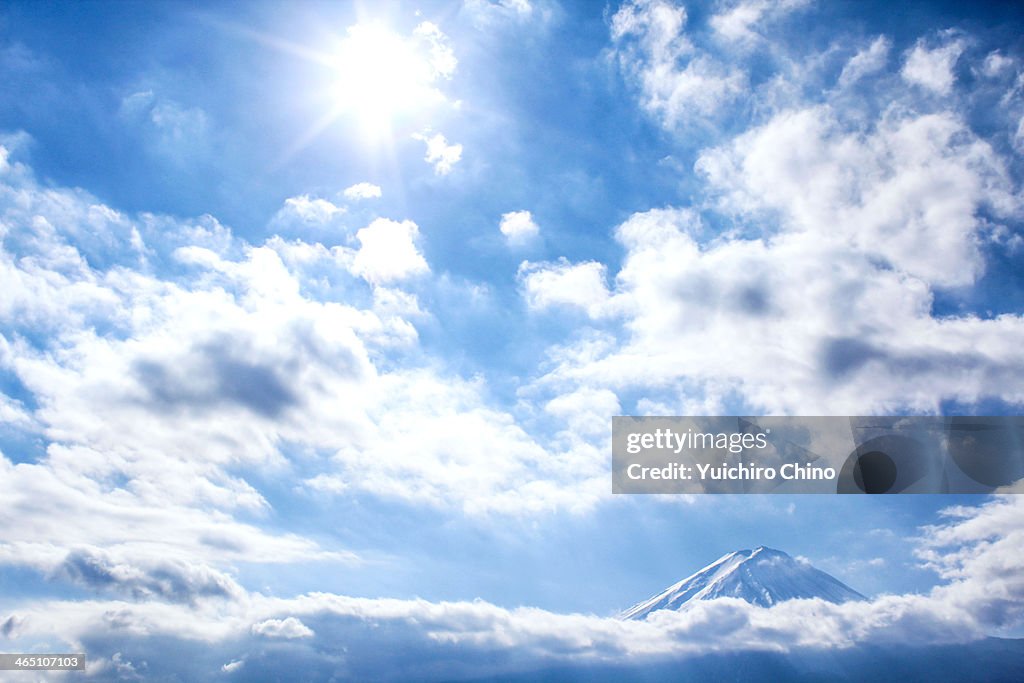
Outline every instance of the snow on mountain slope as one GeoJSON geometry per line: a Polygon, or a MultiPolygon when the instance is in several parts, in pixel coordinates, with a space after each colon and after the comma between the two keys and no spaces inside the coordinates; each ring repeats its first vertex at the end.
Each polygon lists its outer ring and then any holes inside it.
{"type": "Polygon", "coordinates": [[[663,609],[678,610],[684,609],[694,601],[728,597],[740,598],[756,605],[767,607],[789,599],[802,598],[818,598],[835,603],[866,598],[828,574],[815,568],[805,561],[796,560],[784,552],[762,546],[752,550],[741,550],[728,554],[689,577],[623,612],[620,618],[642,620],[652,612],[663,609]]]}

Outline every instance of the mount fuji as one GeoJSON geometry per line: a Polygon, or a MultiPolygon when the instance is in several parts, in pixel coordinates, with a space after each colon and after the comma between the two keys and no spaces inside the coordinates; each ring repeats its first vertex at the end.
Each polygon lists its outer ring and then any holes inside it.
{"type": "Polygon", "coordinates": [[[782,601],[799,598],[817,598],[836,603],[867,598],[828,574],[815,568],[805,561],[796,559],[781,551],[761,546],[753,550],[746,549],[727,554],[715,562],[650,598],[633,606],[619,616],[624,619],[643,620],[653,612],[664,609],[677,610],[687,609],[694,601],[728,597],[739,598],[756,605],[769,607],[782,601]]]}

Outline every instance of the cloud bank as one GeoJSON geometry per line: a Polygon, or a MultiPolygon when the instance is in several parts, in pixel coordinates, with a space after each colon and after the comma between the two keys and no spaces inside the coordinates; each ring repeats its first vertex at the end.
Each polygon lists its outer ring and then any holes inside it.
{"type": "MultiPolygon", "coordinates": [[[[944,522],[922,529],[918,555],[946,581],[923,595],[882,595],[872,600],[837,605],[819,600],[793,600],[767,609],[729,598],[702,602],[683,612],[662,611],[641,622],[579,614],[559,614],[528,607],[510,609],[483,602],[430,602],[423,600],[365,599],[317,592],[283,600],[249,592],[218,601],[180,602],[167,595],[147,595],[147,601],[46,601],[2,616],[8,643],[47,636],[104,655],[94,660],[95,674],[113,678],[115,647],[124,661],[137,661],[147,639],[176,642],[184,649],[201,644],[206,665],[245,676],[245,667],[266,657],[258,641],[291,643],[276,653],[309,678],[396,680],[410,677],[427,680],[525,670],[561,663],[637,664],[723,652],[792,652],[846,649],[869,644],[911,646],[969,642],[1021,624],[1024,617],[1024,581],[1017,570],[1024,543],[1024,505],[1016,496],[996,497],[979,507],[947,509],[944,522]]],[[[113,571],[106,576],[134,591],[139,582],[130,573],[113,571]]],[[[150,657],[145,664],[157,673],[173,663],[150,657]]]]}

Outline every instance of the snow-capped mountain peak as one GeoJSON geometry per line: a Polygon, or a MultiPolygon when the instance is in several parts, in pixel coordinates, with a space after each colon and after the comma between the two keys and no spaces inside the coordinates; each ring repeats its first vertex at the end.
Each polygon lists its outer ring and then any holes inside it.
{"type": "Polygon", "coordinates": [[[663,609],[678,610],[685,609],[695,601],[727,597],[739,598],[760,606],[769,607],[785,600],[800,598],[818,598],[835,603],[866,599],[862,595],[828,574],[813,567],[806,561],[792,558],[785,552],[763,546],[751,550],[747,549],[732,552],[647,600],[635,605],[621,614],[624,619],[644,619],[652,612],[663,609]]]}

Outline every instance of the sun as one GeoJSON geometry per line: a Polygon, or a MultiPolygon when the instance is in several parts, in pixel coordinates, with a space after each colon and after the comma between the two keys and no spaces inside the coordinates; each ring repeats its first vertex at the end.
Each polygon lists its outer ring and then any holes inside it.
{"type": "Polygon", "coordinates": [[[340,114],[352,116],[365,133],[377,136],[392,129],[400,121],[445,99],[436,86],[439,80],[450,78],[455,66],[454,56],[444,40],[444,36],[432,23],[424,22],[415,28],[411,36],[404,37],[380,23],[362,23],[349,27],[333,56],[334,80],[331,85],[332,96],[340,114]]]}
{"type": "Polygon", "coordinates": [[[232,25],[226,26],[267,47],[301,59],[317,67],[315,85],[302,90],[301,102],[319,112],[298,137],[284,149],[274,164],[283,165],[329,129],[342,127],[373,147],[393,148],[393,143],[399,139],[426,135],[439,109],[454,110],[460,107],[460,100],[450,100],[442,90],[444,82],[451,79],[458,63],[447,36],[432,21],[422,21],[410,30],[398,31],[380,19],[367,19],[353,24],[314,47],[232,25]]]}

